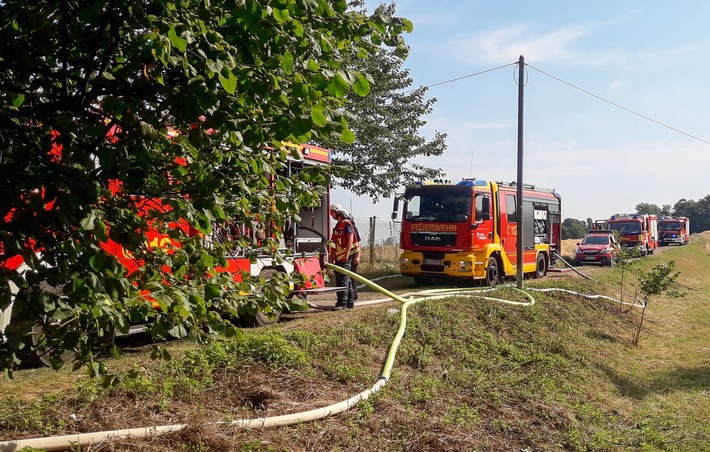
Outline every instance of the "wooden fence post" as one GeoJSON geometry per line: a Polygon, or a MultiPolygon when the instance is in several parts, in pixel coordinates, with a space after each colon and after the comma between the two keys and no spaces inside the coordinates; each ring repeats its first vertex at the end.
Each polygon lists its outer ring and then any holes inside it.
{"type": "Polygon", "coordinates": [[[370,259],[370,263],[373,264],[375,263],[375,242],[376,222],[377,216],[372,216],[374,217],[370,217],[370,233],[369,237],[370,259]]]}

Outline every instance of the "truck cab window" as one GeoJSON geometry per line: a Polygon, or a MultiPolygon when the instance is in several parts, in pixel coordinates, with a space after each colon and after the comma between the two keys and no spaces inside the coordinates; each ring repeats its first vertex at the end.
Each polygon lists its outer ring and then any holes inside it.
{"type": "Polygon", "coordinates": [[[490,218],[490,214],[489,209],[490,209],[488,199],[489,201],[488,195],[482,194],[476,194],[475,201],[475,221],[478,222],[484,221],[490,218]]]}
{"type": "Polygon", "coordinates": [[[404,208],[405,212],[405,218],[409,219],[420,216],[420,203],[421,199],[419,196],[415,196],[412,198],[407,200],[404,208]]]}
{"type": "Polygon", "coordinates": [[[513,223],[517,223],[517,212],[516,195],[506,194],[507,216],[507,221],[513,223]]]}

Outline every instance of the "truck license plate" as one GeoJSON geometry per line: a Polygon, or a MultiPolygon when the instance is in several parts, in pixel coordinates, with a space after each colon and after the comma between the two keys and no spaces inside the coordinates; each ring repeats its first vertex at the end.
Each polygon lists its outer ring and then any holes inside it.
{"type": "Polygon", "coordinates": [[[439,259],[434,259],[424,258],[423,263],[426,265],[441,265],[441,260],[439,259]]]}

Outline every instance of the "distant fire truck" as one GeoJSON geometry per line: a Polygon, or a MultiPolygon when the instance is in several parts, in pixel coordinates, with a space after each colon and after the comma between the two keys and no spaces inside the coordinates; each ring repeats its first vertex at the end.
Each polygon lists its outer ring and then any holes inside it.
{"type": "Polygon", "coordinates": [[[665,246],[671,244],[685,245],[689,242],[690,226],[690,220],[686,217],[677,217],[673,218],[661,218],[658,223],[659,237],[659,246],[665,246]]]}
{"type": "Polygon", "coordinates": [[[658,220],[656,215],[644,214],[618,214],[610,217],[608,224],[608,228],[613,231],[618,231],[621,237],[621,243],[623,247],[630,248],[636,248],[644,255],[653,254],[658,245],[658,220]]]}
{"type": "MultiPolygon", "coordinates": [[[[418,184],[407,188],[402,196],[404,201],[400,244],[402,251],[400,262],[401,273],[412,277],[419,283],[427,283],[434,279],[477,280],[492,286],[507,276],[516,274],[517,254],[517,235],[521,222],[523,226],[523,273],[544,277],[559,252],[561,241],[561,197],[554,190],[542,189],[526,184],[523,191],[523,212],[517,212],[517,188],[515,184],[474,179],[465,179],[456,184],[444,183],[418,184]]],[[[398,203],[396,199],[393,218],[397,217],[398,203]]]]}
{"type": "MultiPolygon", "coordinates": [[[[305,284],[300,287],[293,287],[292,294],[304,299],[307,293],[330,290],[325,285],[321,262],[325,253],[330,224],[328,208],[330,202],[328,189],[323,193],[319,205],[301,208],[298,221],[294,219],[284,225],[267,225],[264,230],[256,231],[247,229],[236,219],[224,227],[216,227],[211,235],[202,237],[206,242],[222,242],[232,236],[249,236],[256,242],[266,237],[274,237],[272,227],[281,230],[280,250],[285,257],[277,261],[269,254],[255,255],[236,249],[226,257],[227,266],[216,270],[230,273],[235,281],[240,282],[245,276],[260,276],[266,279],[275,272],[298,273],[305,277],[305,284]]],[[[284,173],[270,176],[273,180],[290,177],[310,165],[328,165],[330,161],[330,150],[306,144],[302,145],[284,144],[299,149],[302,158],[289,157],[287,167],[284,173]]],[[[143,264],[120,244],[109,239],[100,245],[104,251],[115,256],[120,263],[127,268],[128,274],[140,270],[143,264]]],[[[0,268],[22,274],[29,269],[20,254],[10,255],[4,252],[3,242],[0,242],[0,268]]],[[[147,246],[152,249],[180,246],[168,234],[150,229],[144,232],[147,246]]],[[[15,296],[21,288],[8,280],[11,294],[10,304],[0,311],[0,340],[11,321],[15,296]]],[[[136,206],[142,211],[156,210],[163,211],[168,208],[159,199],[135,198],[136,206]]],[[[276,322],[281,314],[281,309],[275,309],[256,313],[254,321],[260,325],[276,322]]],[[[188,237],[199,234],[185,222],[170,223],[169,228],[181,228],[188,237]]],[[[131,328],[130,333],[145,331],[137,324],[137,328],[131,328]]],[[[111,190],[120,190],[120,182],[112,181],[115,186],[111,190]]],[[[47,210],[52,209],[53,200],[44,205],[47,210]]],[[[12,221],[11,213],[4,220],[6,224],[12,221]]],[[[150,300],[150,292],[146,290],[143,295],[150,300]]],[[[41,259],[41,250],[35,250],[36,255],[41,259]]],[[[61,151],[53,148],[53,152],[59,155],[61,151]]],[[[26,244],[31,249],[35,249],[34,244],[26,244]]]]}

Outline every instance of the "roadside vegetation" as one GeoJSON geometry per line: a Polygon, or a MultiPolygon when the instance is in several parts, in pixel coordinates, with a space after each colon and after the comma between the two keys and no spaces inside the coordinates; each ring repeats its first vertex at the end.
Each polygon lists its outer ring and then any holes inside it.
{"type": "MultiPolygon", "coordinates": [[[[16,371],[14,380],[1,380],[0,437],[4,440],[70,433],[188,422],[193,426],[179,433],[150,440],[125,440],[92,446],[90,450],[227,450],[250,451],[315,450],[591,450],[695,451],[710,450],[710,357],[710,281],[705,274],[710,262],[710,233],[694,234],[689,246],[664,248],[664,252],[634,261],[626,271],[626,285],[662,262],[674,261],[681,298],[656,295],[649,306],[638,347],[632,344],[642,312],[613,302],[592,300],[561,292],[533,293],[537,301],[533,307],[514,307],[471,297],[419,303],[410,308],[406,333],[399,350],[390,382],[378,393],[345,414],[296,426],[252,431],[229,429],[211,422],[295,413],[341,401],[371,386],[376,380],[399,320],[396,302],[366,308],[305,316],[267,328],[243,330],[241,337],[197,347],[183,341],[166,344],[174,359],[168,362],[150,360],[150,346],[131,343],[122,358],[106,360],[115,377],[110,387],[67,370],[32,369],[16,371]]],[[[526,288],[558,287],[589,294],[617,296],[621,273],[618,268],[582,268],[603,285],[568,273],[526,282],[526,288]]],[[[394,278],[382,281],[410,291],[416,287],[407,278],[394,278]]],[[[505,288],[495,296],[515,297],[505,288]]]]}

